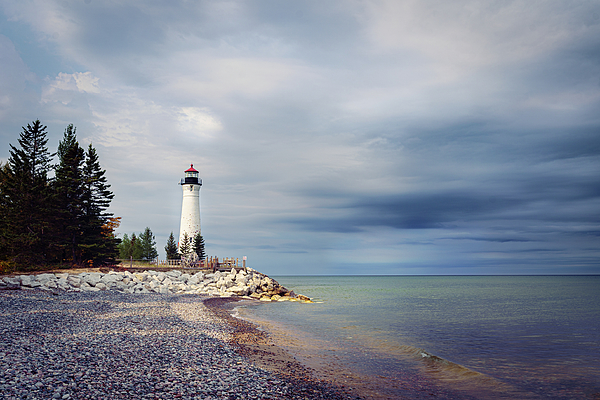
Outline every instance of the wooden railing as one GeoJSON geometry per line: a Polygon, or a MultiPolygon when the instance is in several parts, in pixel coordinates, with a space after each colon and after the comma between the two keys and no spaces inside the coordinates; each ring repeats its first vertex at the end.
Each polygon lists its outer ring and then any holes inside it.
{"type": "MultiPolygon", "coordinates": [[[[242,260],[240,265],[240,258],[227,257],[219,259],[218,257],[210,257],[204,260],[200,260],[194,263],[190,264],[188,268],[201,269],[205,269],[215,271],[220,270],[218,271],[230,270],[234,268],[238,270],[246,268],[246,260],[242,260]]],[[[140,267],[140,263],[163,268],[186,268],[181,266],[182,262],[178,259],[161,260],[157,259],[151,261],[143,260],[124,259],[119,261],[126,267],[128,263],[130,268],[140,267]]]]}

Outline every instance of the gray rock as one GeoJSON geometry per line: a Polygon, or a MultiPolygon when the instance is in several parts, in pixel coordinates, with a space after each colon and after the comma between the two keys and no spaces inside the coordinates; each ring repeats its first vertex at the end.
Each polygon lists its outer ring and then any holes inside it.
{"type": "Polygon", "coordinates": [[[89,273],[83,277],[83,280],[91,286],[96,286],[97,283],[99,283],[102,277],[102,274],[100,273],[89,273]]]}
{"type": "Polygon", "coordinates": [[[48,280],[41,286],[45,286],[46,288],[53,289],[58,288],[56,281],[52,280],[48,280]]]}
{"type": "Polygon", "coordinates": [[[178,270],[173,270],[171,271],[167,271],[165,274],[169,277],[174,277],[176,278],[182,275],[182,272],[178,270]]]}
{"type": "Polygon", "coordinates": [[[119,274],[104,274],[101,278],[101,282],[102,282],[106,284],[123,280],[123,275],[119,274]]]}
{"type": "Polygon", "coordinates": [[[7,284],[16,285],[21,285],[21,282],[19,278],[15,277],[4,277],[3,279],[7,284]]]}
{"type": "Polygon", "coordinates": [[[67,279],[67,281],[71,286],[75,288],[79,288],[81,286],[82,280],[79,276],[70,275],[67,279]]]}

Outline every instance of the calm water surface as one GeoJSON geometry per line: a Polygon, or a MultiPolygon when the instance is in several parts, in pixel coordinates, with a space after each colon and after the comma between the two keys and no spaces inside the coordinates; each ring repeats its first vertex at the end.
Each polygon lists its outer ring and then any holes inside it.
{"type": "Polygon", "coordinates": [[[305,277],[275,277],[285,287],[313,298],[316,304],[283,303],[279,302],[241,306],[240,315],[257,322],[281,339],[280,343],[294,352],[297,357],[315,367],[326,369],[334,365],[356,379],[366,381],[379,380],[380,398],[404,398],[408,392],[414,397],[436,395],[423,390],[410,392],[402,383],[410,376],[470,399],[600,399],[600,276],[387,276],[305,277]]]}

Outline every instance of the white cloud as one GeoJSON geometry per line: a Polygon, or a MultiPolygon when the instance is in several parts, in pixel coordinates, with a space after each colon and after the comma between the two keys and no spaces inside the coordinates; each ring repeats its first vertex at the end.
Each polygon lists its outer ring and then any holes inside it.
{"type": "Polygon", "coordinates": [[[449,82],[484,66],[508,64],[533,58],[548,53],[573,40],[574,35],[585,35],[588,29],[584,22],[586,15],[596,5],[583,2],[579,4],[532,1],[525,2],[519,1],[470,1],[455,2],[408,0],[385,0],[367,3],[356,16],[364,23],[364,31],[375,53],[394,53],[400,51],[411,51],[426,57],[423,61],[436,70],[436,78],[441,82],[449,82]]]}
{"type": "Polygon", "coordinates": [[[73,101],[77,93],[101,93],[98,84],[99,78],[93,76],[90,71],[82,73],[76,73],[70,74],[60,72],[54,80],[47,81],[47,84],[43,87],[42,92],[41,100],[43,103],[54,102],[60,102],[66,105],[73,101]]]}
{"type": "Polygon", "coordinates": [[[216,132],[220,131],[223,127],[220,121],[210,114],[207,108],[187,107],[181,107],[176,113],[179,129],[182,133],[193,135],[204,138],[212,138],[216,132]]]}
{"type": "Polygon", "coordinates": [[[80,92],[95,93],[99,93],[100,91],[98,85],[99,78],[93,76],[90,71],[83,73],[77,73],[73,74],[73,77],[76,82],[77,88],[80,92]]]}

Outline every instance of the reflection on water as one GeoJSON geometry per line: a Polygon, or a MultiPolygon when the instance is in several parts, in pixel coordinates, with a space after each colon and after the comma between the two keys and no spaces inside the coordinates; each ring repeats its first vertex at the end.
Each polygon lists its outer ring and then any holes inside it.
{"type": "Polygon", "coordinates": [[[380,378],[379,398],[401,398],[410,392],[410,398],[435,395],[439,398],[471,398],[483,399],[512,398],[535,399],[600,398],[600,368],[596,362],[600,357],[600,301],[596,295],[600,290],[600,277],[279,277],[278,281],[290,289],[317,299],[322,304],[279,303],[251,305],[241,311],[243,316],[259,323],[300,360],[331,375],[344,378],[350,386],[380,378]]]}

